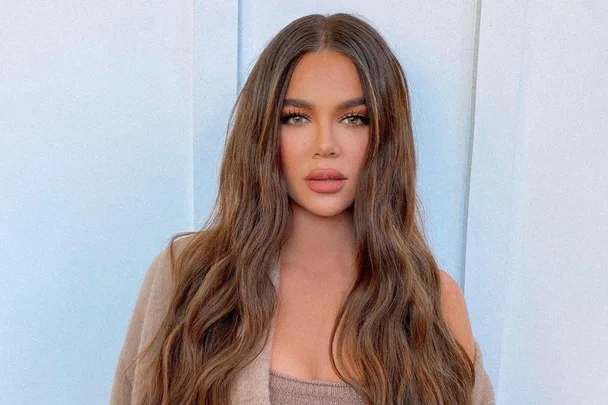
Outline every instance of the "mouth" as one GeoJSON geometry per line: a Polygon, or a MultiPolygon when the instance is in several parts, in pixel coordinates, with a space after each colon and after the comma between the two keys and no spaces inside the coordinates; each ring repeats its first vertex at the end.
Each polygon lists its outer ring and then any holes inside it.
{"type": "Polygon", "coordinates": [[[305,180],[310,181],[324,181],[331,182],[335,181],[336,182],[346,180],[346,178],[341,172],[336,169],[330,168],[325,169],[315,169],[309,173],[305,180]]]}
{"type": "Polygon", "coordinates": [[[307,179],[306,182],[310,190],[319,193],[335,193],[341,190],[344,186],[346,182],[346,179],[307,179]]]}

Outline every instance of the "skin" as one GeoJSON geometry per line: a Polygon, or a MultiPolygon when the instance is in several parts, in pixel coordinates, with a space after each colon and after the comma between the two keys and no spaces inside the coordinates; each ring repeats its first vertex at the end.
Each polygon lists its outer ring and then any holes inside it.
{"type": "MultiPolygon", "coordinates": [[[[287,243],[282,247],[279,260],[280,268],[278,310],[270,366],[273,371],[308,380],[341,381],[331,367],[329,355],[330,333],[339,308],[354,280],[355,247],[352,209],[357,185],[369,142],[370,132],[365,104],[344,108],[339,107],[345,101],[363,97],[363,91],[355,65],[347,56],[330,50],[306,54],[297,65],[290,80],[285,99],[300,99],[312,104],[312,109],[283,104],[281,111],[280,151],[292,212],[288,226],[290,233],[287,243]],[[319,193],[310,189],[304,179],[314,168],[335,168],[348,178],[343,188],[337,193],[319,193]],[[347,115],[359,115],[364,118],[348,118],[347,115]]],[[[455,335],[473,359],[473,340],[464,298],[456,282],[442,270],[442,291],[444,310],[450,318],[448,324],[456,331],[455,335]]]]}
{"type": "Polygon", "coordinates": [[[283,164],[282,169],[287,185],[292,211],[289,225],[291,236],[281,253],[282,257],[294,262],[305,264],[305,269],[300,270],[320,279],[327,276],[328,268],[347,277],[353,273],[347,264],[352,264],[354,253],[354,233],[351,207],[355,198],[356,188],[369,140],[369,127],[359,118],[344,118],[349,113],[359,114],[367,118],[367,109],[365,105],[344,109],[338,107],[343,101],[363,97],[363,92],[355,66],[348,57],[337,52],[307,53],[298,64],[291,78],[285,99],[302,99],[314,105],[313,109],[285,106],[281,110],[282,117],[290,113],[304,114],[309,117],[299,116],[293,117],[281,125],[280,142],[280,151],[283,164]],[[304,179],[315,168],[335,168],[347,177],[345,185],[338,193],[319,193],[310,189],[304,179]]]}

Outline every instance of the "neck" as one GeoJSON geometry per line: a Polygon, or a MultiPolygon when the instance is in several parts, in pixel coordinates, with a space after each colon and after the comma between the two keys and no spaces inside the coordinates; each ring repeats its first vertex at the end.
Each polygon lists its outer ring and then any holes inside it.
{"type": "Polygon", "coordinates": [[[348,209],[337,215],[329,217],[324,217],[313,214],[292,201],[292,214],[289,219],[288,228],[289,236],[286,242],[281,248],[281,267],[296,268],[312,275],[328,276],[327,271],[342,273],[333,275],[352,275],[355,258],[355,235],[352,214],[352,210],[348,209]]]}

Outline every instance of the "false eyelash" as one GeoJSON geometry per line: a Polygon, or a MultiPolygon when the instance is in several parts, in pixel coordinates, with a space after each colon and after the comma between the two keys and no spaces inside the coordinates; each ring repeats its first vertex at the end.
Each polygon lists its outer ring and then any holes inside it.
{"type": "MultiPolygon", "coordinates": [[[[354,112],[356,111],[351,111],[340,118],[340,120],[351,117],[355,117],[360,118],[363,124],[361,125],[369,125],[370,121],[369,117],[365,115],[354,112]]],[[[301,112],[290,110],[288,113],[280,117],[281,122],[285,123],[291,118],[295,116],[301,116],[307,119],[311,119],[309,115],[301,112]]],[[[349,124],[347,125],[358,126],[358,124],[349,124]]]]}
{"type": "Polygon", "coordinates": [[[299,112],[292,110],[291,110],[285,115],[281,116],[280,120],[281,120],[282,123],[286,123],[289,119],[295,116],[302,116],[306,118],[306,119],[310,119],[310,116],[304,113],[299,112]]]}
{"type": "MultiPolygon", "coordinates": [[[[365,115],[357,113],[358,112],[352,111],[343,116],[340,120],[343,120],[344,118],[351,117],[355,117],[360,118],[363,124],[361,125],[369,125],[370,121],[369,117],[365,115]]],[[[350,124],[348,125],[359,126],[356,124],[350,124]]]]}

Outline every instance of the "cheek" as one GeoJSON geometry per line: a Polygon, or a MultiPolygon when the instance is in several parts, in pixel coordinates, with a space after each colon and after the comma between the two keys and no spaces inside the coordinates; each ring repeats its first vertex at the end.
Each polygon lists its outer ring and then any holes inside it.
{"type": "Polygon", "coordinates": [[[366,138],[365,139],[353,145],[352,149],[351,150],[351,156],[353,156],[355,161],[357,162],[358,166],[362,165],[367,153],[368,143],[369,145],[369,140],[370,139],[366,138]]]}
{"type": "Polygon", "coordinates": [[[303,146],[296,143],[292,141],[291,142],[281,139],[280,146],[280,150],[282,165],[285,171],[290,172],[297,168],[301,159],[303,148],[303,146]]]}
{"type": "Polygon", "coordinates": [[[291,177],[294,167],[294,155],[295,155],[294,151],[293,146],[281,140],[280,147],[281,163],[283,175],[287,178],[291,177]]]}
{"type": "Polygon", "coordinates": [[[362,143],[359,150],[360,157],[364,157],[366,155],[369,143],[369,137],[364,138],[366,139],[362,143]]]}

